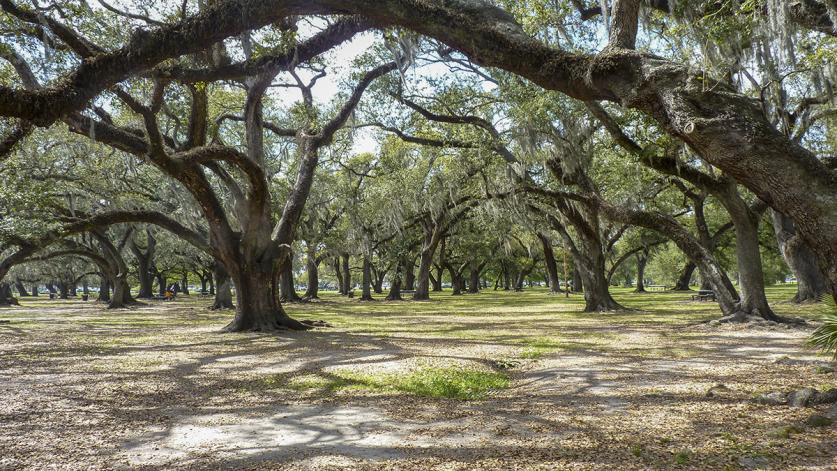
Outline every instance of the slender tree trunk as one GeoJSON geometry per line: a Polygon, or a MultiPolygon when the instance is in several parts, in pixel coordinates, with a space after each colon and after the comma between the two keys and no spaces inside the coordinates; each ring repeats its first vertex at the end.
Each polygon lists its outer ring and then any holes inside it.
{"type": "Polygon", "coordinates": [[[306,260],[307,282],[306,291],[303,296],[303,299],[308,300],[314,300],[318,299],[319,279],[318,269],[319,261],[317,258],[316,252],[311,244],[306,244],[307,250],[306,260]]]}
{"type": "Polygon", "coordinates": [[[646,292],[644,284],[645,271],[648,259],[649,253],[647,249],[640,252],[636,255],[637,265],[637,276],[636,287],[634,292],[638,293],[642,293],[646,292]]]}
{"type": "Polygon", "coordinates": [[[343,284],[343,295],[349,295],[352,289],[351,273],[350,266],[350,258],[349,254],[343,254],[342,257],[343,284]]]}
{"type": "Polygon", "coordinates": [[[206,276],[201,274],[200,278],[201,288],[201,294],[206,294],[207,292],[207,288],[208,280],[206,276]]]}
{"type": "Polygon", "coordinates": [[[344,289],[345,287],[341,268],[340,263],[340,256],[334,258],[333,266],[337,280],[337,289],[339,294],[343,295],[347,294],[344,289]]]}
{"type": "Polygon", "coordinates": [[[188,284],[189,286],[188,277],[188,272],[184,272],[182,276],[181,285],[181,290],[184,295],[190,295],[189,289],[188,284]]]}
{"type": "Polygon", "coordinates": [[[157,272],[156,277],[158,285],[158,295],[160,296],[164,296],[167,289],[166,282],[167,282],[166,277],[162,272],[157,272]]]}
{"type": "Polygon", "coordinates": [[[541,242],[544,254],[544,261],[546,268],[548,277],[547,280],[551,293],[560,293],[561,290],[556,260],[555,259],[551,241],[544,233],[538,233],[537,236],[541,242]]]}
{"type": "Polygon", "coordinates": [[[362,292],[360,300],[363,301],[372,301],[373,299],[371,292],[372,279],[371,270],[371,264],[368,255],[363,255],[362,266],[362,292]]]}
{"type": "Polygon", "coordinates": [[[296,293],[295,286],[295,282],[293,274],[292,258],[290,255],[288,259],[281,263],[277,271],[280,300],[282,302],[299,302],[303,299],[296,293]]]}
{"type": "Polygon", "coordinates": [[[37,284],[33,284],[31,288],[31,294],[34,298],[35,297],[39,296],[39,288],[37,284]]]}
{"type": "Polygon", "coordinates": [[[828,291],[828,283],[815,255],[809,246],[796,231],[793,220],[775,210],[771,210],[773,225],[779,247],[784,259],[797,278],[797,292],[791,301],[795,303],[820,302],[828,291]]]}
{"type": "Polygon", "coordinates": [[[584,291],[584,284],[582,276],[580,270],[574,266],[572,275],[573,279],[572,288],[572,292],[580,293],[584,291]]]}

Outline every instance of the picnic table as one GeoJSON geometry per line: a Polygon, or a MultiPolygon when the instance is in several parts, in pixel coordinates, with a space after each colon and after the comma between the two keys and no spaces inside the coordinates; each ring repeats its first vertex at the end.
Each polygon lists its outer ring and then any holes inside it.
{"type": "Polygon", "coordinates": [[[712,290],[700,290],[695,294],[690,297],[694,301],[717,301],[716,293],[712,290]]]}

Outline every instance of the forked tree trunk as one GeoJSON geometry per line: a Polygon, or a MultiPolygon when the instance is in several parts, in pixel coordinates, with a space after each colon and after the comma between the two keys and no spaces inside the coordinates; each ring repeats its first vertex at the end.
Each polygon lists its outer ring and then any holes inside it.
{"type": "Polygon", "coordinates": [[[691,290],[690,286],[693,275],[697,267],[692,261],[688,261],[681,271],[677,281],[676,282],[673,291],[689,291],[691,290]]]}
{"type": "Polygon", "coordinates": [[[28,297],[29,295],[22,281],[16,278],[15,282],[15,286],[18,292],[19,296],[24,297],[28,297]]]}
{"type": "Polygon", "coordinates": [[[760,213],[753,212],[738,193],[737,184],[733,182],[719,199],[727,210],[733,223],[736,236],[736,256],[738,265],[740,294],[739,310],[747,315],[761,317],[766,320],[781,321],[781,318],[774,313],[768,303],[764,287],[764,276],[759,245],[758,229],[760,217],[760,213]]]}
{"type": "Polygon", "coordinates": [[[397,264],[396,269],[391,284],[389,292],[386,298],[387,301],[399,301],[403,300],[401,294],[402,274],[402,270],[403,266],[410,262],[403,261],[397,264]]]}
{"type": "Polygon", "coordinates": [[[433,254],[435,247],[426,246],[422,248],[422,251],[420,256],[418,272],[415,282],[415,292],[413,296],[414,300],[430,300],[430,272],[432,265],[433,254]]]}

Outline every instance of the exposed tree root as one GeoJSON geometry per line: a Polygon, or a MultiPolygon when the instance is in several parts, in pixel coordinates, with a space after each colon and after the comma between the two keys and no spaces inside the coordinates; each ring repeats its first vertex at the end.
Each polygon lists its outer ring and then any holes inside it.
{"type": "Polygon", "coordinates": [[[727,324],[731,323],[744,324],[749,323],[763,325],[776,325],[780,324],[799,325],[806,325],[808,322],[801,318],[789,318],[780,316],[773,314],[768,319],[761,315],[757,309],[749,313],[742,311],[738,311],[730,315],[725,316],[719,319],[715,319],[703,322],[712,325],[727,324]]]}

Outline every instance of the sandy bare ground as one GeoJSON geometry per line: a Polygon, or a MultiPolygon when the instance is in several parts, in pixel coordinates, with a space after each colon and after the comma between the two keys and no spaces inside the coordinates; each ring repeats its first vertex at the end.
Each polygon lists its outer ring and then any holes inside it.
{"type": "Polygon", "coordinates": [[[513,300],[513,294],[483,294],[485,302],[381,303],[362,305],[355,301],[334,301],[290,308],[300,317],[327,319],[336,326],[311,333],[271,335],[218,333],[231,314],[206,311],[206,299],[152,304],[134,311],[108,311],[92,303],[42,300],[0,312],[0,347],[0,469],[240,468],[339,469],[351,468],[528,469],[835,469],[837,427],[804,427],[809,415],[829,413],[830,405],[805,408],[757,405],[748,400],[758,393],[811,386],[822,390],[837,385],[837,374],[827,370],[827,359],[803,347],[810,330],[729,327],[699,328],[688,326],[712,310],[672,317],[666,312],[581,315],[576,307],[537,293],[513,300]],[[391,391],[292,386],[292,378],[328,378],[341,372],[384,375],[438,366],[500,371],[509,376],[511,386],[474,401],[420,397],[391,391]],[[730,390],[708,397],[706,391],[719,382],[730,390]],[[792,425],[798,429],[787,436],[777,436],[776,429],[792,425]]]}

